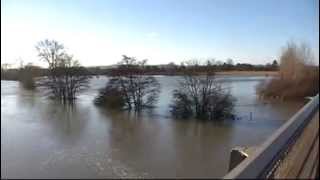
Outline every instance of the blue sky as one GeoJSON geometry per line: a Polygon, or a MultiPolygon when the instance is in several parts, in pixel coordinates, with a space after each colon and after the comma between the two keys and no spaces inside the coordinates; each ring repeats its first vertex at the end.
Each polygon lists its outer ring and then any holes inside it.
{"type": "Polygon", "coordinates": [[[222,61],[231,58],[236,62],[245,63],[264,64],[278,58],[282,47],[290,40],[308,43],[313,49],[318,60],[319,46],[319,17],[318,0],[1,0],[1,62],[16,63],[18,59],[41,65],[34,46],[37,42],[46,38],[57,40],[65,45],[69,52],[73,54],[85,66],[100,65],[107,65],[114,64],[121,59],[122,54],[143,59],[149,59],[149,64],[163,64],[171,62],[179,63],[190,58],[215,58],[222,61]]]}

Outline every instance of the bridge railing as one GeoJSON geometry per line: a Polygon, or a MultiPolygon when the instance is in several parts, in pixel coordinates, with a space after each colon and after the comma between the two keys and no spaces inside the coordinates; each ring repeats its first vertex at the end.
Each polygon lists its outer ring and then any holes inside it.
{"type": "Polygon", "coordinates": [[[301,109],[291,118],[274,133],[260,146],[247,158],[245,159],[238,165],[233,169],[226,175],[224,177],[225,179],[246,178],[263,178],[270,177],[270,174],[274,168],[279,159],[281,159],[284,153],[292,144],[303,130],[306,124],[311,120],[314,115],[319,109],[319,93],[301,109]]]}

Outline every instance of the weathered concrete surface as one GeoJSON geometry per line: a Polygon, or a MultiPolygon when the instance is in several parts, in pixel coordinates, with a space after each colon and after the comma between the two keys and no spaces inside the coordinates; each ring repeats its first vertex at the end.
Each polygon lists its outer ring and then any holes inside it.
{"type": "Polygon", "coordinates": [[[257,147],[236,147],[231,150],[229,164],[229,170],[227,171],[230,171],[243,161],[246,158],[251,154],[253,153],[256,148],[257,147]]]}

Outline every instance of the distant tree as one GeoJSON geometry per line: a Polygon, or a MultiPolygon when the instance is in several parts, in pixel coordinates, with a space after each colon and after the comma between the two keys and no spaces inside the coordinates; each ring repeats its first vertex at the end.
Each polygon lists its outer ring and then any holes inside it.
{"type": "Polygon", "coordinates": [[[206,70],[204,71],[215,71],[215,64],[216,62],[214,58],[210,58],[206,60],[204,64],[206,70]]]}
{"type": "Polygon", "coordinates": [[[228,58],[226,62],[227,64],[233,66],[234,64],[233,60],[230,58],[228,58]]]}
{"type": "Polygon", "coordinates": [[[76,98],[77,94],[88,87],[90,76],[86,68],[80,66],[79,62],[76,60],[74,60],[72,56],[67,54],[65,50],[63,45],[54,40],[45,40],[38,43],[36,47],[38,51],[38,55],[40,59],[48,63],[48,67],[49,73],[47,77],[42,79],[39,84],[42,87],[46,88],[50,97],[56,99],[62,100],[64,102],[68,101],[72,101],[76,98]]]}
{"type": "Polygon", "coordinates": [[[5,79],[6,77],[6,73],[8,69],[10,66],[9,64],[5,63],[3,64],[1,64],[1,79],[5,79]]]}
{"type": "Polygon", "coordinates": [[[12,67],[12,64],[4,63],[5,64],[1,64],[1,79],[4,80],[12,80],[16,81],[19,80],[19,76],[18,69],[14,69],[10,67],[12,67]]]}
{"type": "Polygon", "coordinates": [[[36,66],[35,66],[31,63],[26,64],[28,65],[23,65],[23,63],[21,63],[21,67],[19,69],[19,80],[22,84],[24,88],[31,90],[35,89],[36,87],[35,81],[34,79],[39,73],[40,68],[36,66]]]}
{"type": "Polygon", "coordinates": [[[184,70],[186,67],[184,63],[182,62],[181,61],[179,69],[182,70],[184,70]]]}
{"type": "Polygon", "coordinates": [[[12,65],[8,63],[5,63],[1,64],[1,70],[4,70],[5,71],[9,69],[12,65]]]}
{"type": "Polygon", "coordinates": [[[278,67],[278,63],[275,59],[272,63],[273,68],[274,67],[278,67]]]}
{"type": "Polygon", "coordinates": [[[158,82],[153,76],[143,75],[143,70],[147,60],[138,61],[133,57],[129,57],[123,54],[123,59],[118,64],[118,68],[114,69],[112,73],[111,72],[111,77],[105,88],[101,89],[98,96],[96,97],[95,102],[98,105],[105,105],[111,107],[132,110],[139,111],[145,108],[152,108],[157,101],[160,90],[160,85],[158,82]]]}
{"type": "Polygon", "coordinates": [[[271,63],[267,63],[265,66],[261,67],[261,69],[268,70],[278,70],[279,66],[276,60],[275,60],[271,63]]]}
{"type": "Polygon", "coordinates": [[[224,63],[220,60],[216,61],[215,60],[215,64],[218,66],[222,66],[223,64],[224,63]]]}
{"type": "Polygon", "coordinates": [[[167,64],[165,70],[166,68],[167,73],[170,74],[174,74],[176,72],[177,66],[174,62],[171,62],[167,64]]]}
{"type": "Polygon", "coordinates": [[[176,65],[174,62],[170,62],[169,64],[168,62],[168,66],[173,67],[177,66],[176,65]]]}
{"type": "Polygon", "coordinates": [[[216,62],[215,59],[211,58],[212,59],[207,59],[205,64],[207,65],[205,66],[210,66],[208,67],[215,65],[216,62]]]}
{"type": "Polygon", "coordinates": [[[196,119],[209,120],[216,120],[225,118],[233,116],[232,111],[233,111],[234,101],[233,97],[227,92],[223,88],[219,82],[215,80],[215,75],[212,71],[208,71],[202,76],[198,76],[195,68],[198,65],[189,62],[189,68],[184,72],[182,80],[179,81],[178,89],[174,90],[173,95],[173,102],[171,106],[171,111],[172,115],[178,118],[184,118],[195,117],[196,119]]]}

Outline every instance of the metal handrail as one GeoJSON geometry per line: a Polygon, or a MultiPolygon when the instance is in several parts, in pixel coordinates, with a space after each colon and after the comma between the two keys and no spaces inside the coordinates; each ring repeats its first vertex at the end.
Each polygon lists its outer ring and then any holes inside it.
{"type": "Polygon", "coordinates": [[[277,159],[276,158],[281,151],[285,148],[290,140],[296,133],[305,124],[310,121],[312,117],[319,108],[319,94],[318,94],[310,101],[274,133],[260,146],[256,149],[254,153],[244,160],[237,166],[226,175],[222,178],[228,179],[243,178],[258,178],[265,174],[268,168],[270,168],[270,164],[275,163],[277,159]]]}

